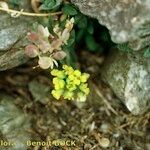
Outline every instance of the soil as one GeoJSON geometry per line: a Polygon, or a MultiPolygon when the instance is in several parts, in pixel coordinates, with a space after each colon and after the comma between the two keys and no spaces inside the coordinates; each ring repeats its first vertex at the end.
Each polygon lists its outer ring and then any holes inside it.
{"type": "MultiPolygon", "coordinates": [[[[51,141],[60,139],[64,141],[68,140],[76,142],[75,144],[62,146],[57,146],[52,144],[50,147],[43,147],[41,146],[31,147],[30,150],[101,150],[105,149],[110,150],[148,150],[150,147],[150,136],[149,132],[150,126],[149,122],[150,120],[150,112],[148,112],[143,115],[139,116],[135,116],[130,113],[121,102],[121,101],[117,99],[109,87],[102,82],[100,76],[100,66],[105,58],[101,56],[89,54],[88,52],[83,52],[81,61],[79,59],[79,65],[83,71],[88,72],[92,75],[89,81],[91,92],[86,102],[84,103],[79,103],[71,101],[60,100],[58,101],[53,99],[50,93],[50,91],[52,88],[51,78],[48,72],[41,70],[36,66],[36,62],[31,61],[27,64],[12,70],[7,71],[0,73],[0,90],[12,96],[16,99],[16,105],[26,113],[32,117],[32,127],[30,131],[29,131],[32,135],[32,141],[51,141]],[[29,86],[32,81],[35,81],[44,86],[50,88],[48,93],[44,99],[38,99],[34,92],[29,86]],[[19,100],[24,98],[24,101],[19,100]]],[[[43,95],[42,89],[40,90],[43,95]]]]}

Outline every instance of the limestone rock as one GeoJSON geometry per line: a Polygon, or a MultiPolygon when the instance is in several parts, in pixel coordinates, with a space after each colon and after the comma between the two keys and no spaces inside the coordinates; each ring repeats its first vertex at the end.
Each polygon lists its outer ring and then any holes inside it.
{"type": "Polygon", "coordinates": [[[130,47],[135,50],[139,50],[145,47],[150,45],[150,0],[71,0],[74,4],[78,6],[82,13],[92,17],[97,18],[100,24],[106,26],[110,32],[112,40],[116,43],[121,43],[130,42],[130,47]]]}
{"type": "Polygon", "coordinates": [[[37,81],[38,80],[34,80],[32,81],[28,84],[29,88],[29,90],[31,93],[35,101],[39,101],[44,104],[48,102],[49,101],[50,93],[51,89],[50,91],[50,86],[46,85],[43,83],[43,84],[37,81]]]}
{"type": "Polygon", "coordinates": [[[2,94],[0,94],[0,138],[1,140],[10,142],[14,146],[2,146],[0,147],[4,150],[6,149],[11,150],[26,150],[27,148],[26,141],[30,139],[30,134],[26,131],[30,129],[30,117],[28,116],[22,111],[14,104],[14,100],[12,97],[2,94]]]}
{"type": "Polygon", "coordinates": [[[30,27],[33,22],[33,20],[32,18],[24,17],[12,18],[10,15],[1,13],[0,16],[0,71],[10,69],[17,66],[22,64],[26,62],[28,59],[24,53],[25,37],[30,27]],[[23,44],[19,47],[17,47],[17,44],[19,44],[21,43],[23,44]]]}
{"type": "Polygon", "coordinates": [[[5,51],[10,49],[16,42],[22,38],[27,31],[27,25],[28,25],[26,20],[23,20],[23,18],[11,18],[10,15],[6,14],[0,14],[0,44],[1,42],[0,47],[0,51],[5,51]]]}
{"type": "Polygon", "coordinates": [[[125,104],[130,111],[135,115],[144,113],[146,110],[150,108],[150,59],[148,58],[144,58],[142,52],[134,54],[128,53],[129,54],[116,50],[112,50],[109,55],[105,61],[103,66],[101,69],[101,73],[102,77],[110,86],[114,92],[125,104]]]}
{"type": "Polygon", "coordinates": [[[18,66],[26,62],[28,61],[26,60],[30,59],[25,55],[24,50],[25,49],[18,49],[20,50],[16,49],[11,49],[11,51],[8,51],[6,52],[2,55],[0,55],[0,71],[1,71],[13,68],[14,67],[18,66]]]}

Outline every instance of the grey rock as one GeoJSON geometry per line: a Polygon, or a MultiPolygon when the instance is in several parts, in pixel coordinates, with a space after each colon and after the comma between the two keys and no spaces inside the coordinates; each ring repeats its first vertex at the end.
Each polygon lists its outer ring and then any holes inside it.
{"type": "Polygon", "coordinates": [[[25,43],[27,43],[27,41],[25,37],[31,26],[34,20],[35,19],[21,16],[17,18],[12,18],[10,15],[1,13],[0,16],[0,71],[6,70],[20,65],[28,61],[29,58],[25,55],[24,50],[25,43]]]}
{"type": "Polygon", "coordinates": [[[135,52],[131,54],[132,53],[126,53],[116,50],[112,50],[109,55],[106,59],[102,68],[101,69],[101,75],[105,82],[109,84],[109,85],[117,96],[118,97],[124,102],[127,107],[132,113],[136,115],[141,114],[148,110],[150,107],[150,59],[146,58],[144,58],[142,52],[134,54],[135,52]]]}
{"type": "Polygon", "coordinates": [[[77,6],[78,6],[82,13],[92,17],[97,18],[100,24],[106,26],[110,32],[112,40],[116,43],[120,43],[131,42],[130,47],[135,50],[139,50],[145,47],[150,45],[150,0],[70,0],[77,6]]]}
{"type": "Polygon", "coordinates": [[[28,26],[27,21],[22,18],[11,18],[10,15],[4,14],[0,14],[0,44],[1,42],[0,47],[0,51],[5,51],[10,49],[16,42],[22,38],[27,31],[28,27],[26,26],[28,26]]]}
{"type": "Polygon", "coordinates": [[[11,49],[11,51],[8,51],[1,55],[0,56],[0,71],[2,71],[10,69],[20,65],[28,61],[29,59],[25,54],[24,49],[11,49]]]}
{"type": "Polygon", "coordinates": [[[27,145],[26,143],[30,138],[30,133],[29,133],[26,131],[30,129],[30,117],[28,116],[19,109],[14,103],[15,99],[11,97],[4,94],[0,94],[0,138],[1,140],[10,142],[10,143],[14,145],[10,146],[4,146],[4,148],[1,144],[1,148],[4,150],[6,149],[11,150],[25,150],[27,149],[27,145]]]}
{"type": "Polygon", "coordinates": [[[48,102],[49,101],[50,93],[50,86],[48,85],[43,84],[45,83],[41,83],[35,80],[34,80],[30,82],[28,86],[29,86],[29,90],[31,93],[35,101],[39,101],[44,104],[48,102]]]}
{"type": "Polygon", "coordinates": [[[18,6],[20,10],[23,9],[25,11],[29,12],[33,10],[31,6],[31,0],[20,0],[22,1],[17,1],[19,2],[19,6],[18,6]]]}

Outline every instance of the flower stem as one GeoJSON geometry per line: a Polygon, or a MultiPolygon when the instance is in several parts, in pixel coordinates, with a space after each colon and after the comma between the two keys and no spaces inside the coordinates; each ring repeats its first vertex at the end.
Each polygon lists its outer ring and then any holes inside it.
{"type": "Polygon", "coordinates": [[[17,13],[21,15],[35,17],[42,17],[51,16],[58,15],[62,14],[61,10],[60,12],[48,13],[34,13],[19,11],[11,9],[7,9],[0,7],[0,11],[4,11],[10,13],[17,13]]]}

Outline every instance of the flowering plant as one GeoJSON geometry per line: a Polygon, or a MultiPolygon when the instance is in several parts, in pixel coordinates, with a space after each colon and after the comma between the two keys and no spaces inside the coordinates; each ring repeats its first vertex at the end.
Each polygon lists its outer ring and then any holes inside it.
{"type": "Polygon", "coordinates": [[[62,98],[70,100],[85,101],[86,97],[89,93],[89,89],[87,83],[86,83],[89,77],[89,74],[85,73],[81,73],[79,70],[75,70],[71,67],[66,65],[63,65],[63,70],[53,69],[53,68],[55,64],[58,68],[58,64],[57,61],[62,59],[66,57],[66,53],[62,50],[62,46],[67,44],[67,42],[70,36],[70,33],[73,27],[74,19],[72,18],[66,22],[65,28],[62,32],[58,24],[54,27],[53,31],[56,35],[52,35],[49,31],[47,27],[44,28],[42,25],[38,25],[37,32],[32,32],[28,33],[27,37],[28,39],[32,44],[26,46],[25,51],[25,52],[28,56],[32,58],[37,57],[39,58],[38,65],[43,69],[45,69],[52,68],[51,75],[55,77],[53,78],[54,90],[51,92],[54,97],[54,98],[58,99],[62,98]]]}
{"type": "Polygon", "coordinates": [[[65,29],[63,30],[60,29],[59,25],[56,25],[53,30],[55,35],[52,35],[49,31],[47,27],[44,28],[42,25],[38,25],[37,30],[37,32],[29,32],[27,36],[28,40],[32,43],[31,44],[26,46],[25,48],[25,52],[28,56],[32,58],[37,57],[39,58],[38,64],[42,69],[46,69],[50,68],[53,69],[54,65],[58,66],[58,62],[56,61],[64,59],[66,57],[66,53],[62,50],[62,46],[65,45],[67,45],[67,42],[70,36],[70,33],[73,27],[74,20],[72,17],[71,19],[66,21],[65,29]]]}
{"type": "Polygon", "coordinates": [[[80,101],[82,102],[86,100],[86,96],[90,93],[89,92],[88,84],[86,83],[89,77],[89,74],[85,73],[81,73],[79,70],[75,70],[71,67],[66,65],[63,65],[63,70],[54,69],[51,71],[51,75],[56,76],[53,78],[54,90],[53,89],[52,94],[56,99],[60,99],[62,96],[65,99],[71,100],[75,100],[80,101]]]}

